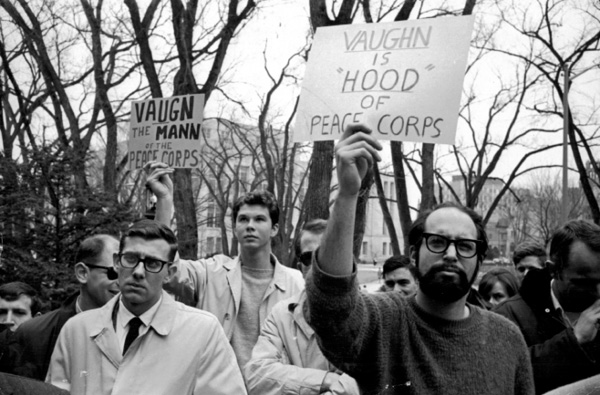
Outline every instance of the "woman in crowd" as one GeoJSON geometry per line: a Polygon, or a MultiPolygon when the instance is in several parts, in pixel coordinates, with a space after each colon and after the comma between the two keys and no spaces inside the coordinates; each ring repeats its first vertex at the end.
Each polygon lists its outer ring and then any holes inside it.
{"type": "Polygon", "coordinates": [[[490,306],[492,308],[516,294],[519,288],[519,283],[518,279],[513,272],[506,268],[494,268],[487,272],[482,278],[479,284],[479,292],[483,298],[490,306]]]}

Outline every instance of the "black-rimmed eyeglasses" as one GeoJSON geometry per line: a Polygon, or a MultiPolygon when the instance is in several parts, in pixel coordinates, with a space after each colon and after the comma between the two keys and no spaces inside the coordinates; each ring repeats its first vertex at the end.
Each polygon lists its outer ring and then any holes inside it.
{"type": "Polygon", "coordinates": [[[142,262],[146,271],[152,273],[159,273],[163,269],[164,265],[168,265],[174,263],[172,262],[164,261],[156,258],[148,257],[142,257],[135,253],[129,253],[125,252],[127,253],[115,254],[115,263],[119,265],[124,268],[131,269],[137,267],[140,262],[142,262]]]}
{"type": "Polygon", "coordinates": [[[427,249],[434,253],[445,253],[451,244],[454,244],[458,255],[463,258],[472,258],[477,254],[480,242],[480,240],[466,239],[450,239],[441,235],[429,233],[423,233],[423,235],[427,249]]]}
{"type": "Polygon", "coordinates": [[[95,265],[82,262],[83,264],[92,269],[95,269],[106,270],[106,274],[108,279],[111,280],[115,280],[118,278],[118,274],[114,267],[110,266],[111,267],[95,265]]]}

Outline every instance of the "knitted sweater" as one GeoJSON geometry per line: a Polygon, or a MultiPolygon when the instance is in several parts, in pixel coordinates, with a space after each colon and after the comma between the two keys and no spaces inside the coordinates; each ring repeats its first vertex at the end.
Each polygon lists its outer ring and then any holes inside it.
{"type": "Polygon", "coordinates": [[[326,358],[342,370],[354,377],[365,395],[386,394],[468,394],[479,395],[534,394],[534,386],[528,352],[523,338],[516,326],[506,319],[494,313],[469,305],[470,315],[465,320],[451,321],[429,315],[418,306],[414,298],[406,300],[397,293],[368,294],[360,292],[356,280],[356,269],[351,276],[337,277],[329,276],[320,270],[317,262],[313,262],[313,268],[307,279],[306,286],[310,312],[310,322],[319,337],[319,343],[326,358]]]}

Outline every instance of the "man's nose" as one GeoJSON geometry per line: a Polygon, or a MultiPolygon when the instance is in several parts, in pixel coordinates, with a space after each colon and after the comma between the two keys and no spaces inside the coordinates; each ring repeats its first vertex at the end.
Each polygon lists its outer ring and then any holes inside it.
{"type": "Polygon", "coordinates": [[[143,262],[141,261],[133,268],[133,272],[132,274],[136,277],[141,277],[145,276],[145,267],[143,262]]]}
{"type": "Polygon", "coordinates": [[[399,285],[401,284],[395,283],[394,287],[394,291],[399,291],[399,292],[403,291],[402,287],[399,285]]]}
{"type": "Polygon", "coordinates": [[[450,243],[444,254],[444,259],[446,259],[456,261],[457,259],[457,252],[456,247],[454,243],[450,243]]]}
{"type": "Polygon", "coordinates": [[[15,324],[14,319],[13,312],[9,310],[3,323],[3,324],[7,326],[11,326],[15,324]]]}

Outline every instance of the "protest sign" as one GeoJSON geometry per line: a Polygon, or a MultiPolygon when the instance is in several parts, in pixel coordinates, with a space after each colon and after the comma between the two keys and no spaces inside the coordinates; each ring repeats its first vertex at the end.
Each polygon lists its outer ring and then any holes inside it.
{"type": "Polygon", "coordinates": [[[317,29],[307,65],[297,113],[294,134],[294,141],[310,141],[331,140],[340,138],[346,125],[353,123],[362,123],[372,128],[375,136],[380,139],[453,144],[455,136],[462,88],[474,16],[461,16],[386,23],[335,26],[317,29]]]}
{"type": "Polygon", "coordinates": [[[164,162],[169,166],[175,168],[200,168],[201,126],[203,118],[204,94],[194,94],[138,101],[132,102],[128,148],[129,170],[138,169],[143,167],[147,162],[152,160],[164,162]]]}

